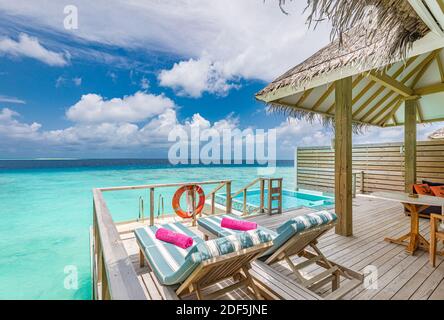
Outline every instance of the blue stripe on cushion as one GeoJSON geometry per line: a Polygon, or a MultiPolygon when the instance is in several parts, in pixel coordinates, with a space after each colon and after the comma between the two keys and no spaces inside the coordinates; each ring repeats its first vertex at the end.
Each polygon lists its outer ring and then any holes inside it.
{"type": "Polygon", "coordinates": [[[156,239],[155,234],[158,228],[164,228],[185,234],[192,237],[195,245],[203,242],[203,240],[196,234],[182,224],[180,223],[172,223],[159,226],[155,226],[140,228],[134,231],[138,242],[158,279],[161,284],[168,285],[177,284],[183,282],[196,267],[199,264],[192,261],[186,261],[185,257],[193,247],[183,249],[175,245],[156,239]]]}
{"type": "Polygon", "coordinates": [[[197,245],[190,251],[185,259],[197,262],[201,262],[210,259],[245,249],[264,243],[272,241],[272,236],[268,233],[264,232],[261,230],[250,230],[252,231],[238,233],[225,237],[219,238],[201,243],[197,245]]]}
{"type": "Polygon", "coordinates": [[[289,225],[295,224],[298,232],[314,227],[323,225],[337,220],[337,216],[335,213],[331,213],[325,210],[317,212],[310,213],[300,216],[298,216],[289,220],[277,228],[277,233],[282,233],[289,225]]]}
{"type": "MultiPolygon", "coordinates": [[[[221,227],[221,221],[224,217],[237,220],[245,220],[240,217],[233,214],[223,214],[225,215],[220,215],[201,218],[197,221],[198,225],[209,231],[209,232],[217,237],[224,237],[236,234],[243,233],[244,231],[230,229],[221,227]]],[[[255,230],[260,230],[271,235],[273,237],[278,236],[275,232],[265,227],[258,225],[258,228],[255,230]]]]}
{"type": "Polygon", "coordinates": [[[273,239],[273,245],[270,249],[265,252],[264,256],[270,255],[294,236],[300,232],[309,230],[309,229],[322,226],[337,220],[337,216],[335,213],[331,213],[327,211],[320,211],[299,216],[289,220],[277,228],[278,236],[273,239]]]}

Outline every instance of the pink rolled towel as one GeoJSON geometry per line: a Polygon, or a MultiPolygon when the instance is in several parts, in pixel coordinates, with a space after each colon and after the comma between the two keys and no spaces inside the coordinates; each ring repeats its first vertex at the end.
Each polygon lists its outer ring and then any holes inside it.
{"type": "Polygon", "coordinates": [[[221,221],[221,227],[236,230],[245,231],[257,229],[257,224],[253,222],[248,221],[238,220],[227,218],[223,218],[221,221]]]}
{"type": "Polygon", "coordinates": [[[155,236],[159,240],[165,241],[166,242],[171,243],[184,249],[185,249],[193,245],[193,241],[192,237],[187,236],[187,235],[175,232],[174,231],[163,228],[159,228],[156,232],[155,236]]]}

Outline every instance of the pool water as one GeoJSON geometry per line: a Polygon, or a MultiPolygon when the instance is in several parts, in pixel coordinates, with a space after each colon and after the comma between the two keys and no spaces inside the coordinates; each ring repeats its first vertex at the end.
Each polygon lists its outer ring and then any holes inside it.
{"type": "MultiPolygon", "coordinates": [[[[282,193],[282,206],[284,211],[286,210],[304,207],[322,210],[323,209],[331,209],[334,205],[334,198],[323,193],[307,190],[293,191],[284,189],[282,193]]],[[[247,210],[251,213],[260,206],[260,190],[249,190],[247,193],[247,210]]],[[[237,196],[233,198],[233,208],[242,212],[243,200],[243,192],[237,196]]],[[[220,204],[225,204],[225,194],[220,194],[215,200],[220,204]]],[[[271,206],[275,207],[278,205],[278,201],[274,200],[271,206]]],[[[265,201],[266,201],[268,194],[267,190],[264,191],[265,201]]]]}
{"type": "MultiPolygon", "coordinates": [[[[257,177],[257,167],[174,167],[163,165],[143,166],[135,165],[127,167],[118,166],[94,167],[78,167],[74,165],[69,167],[13,169],[4,168],[0,170],[0,299],[91,299],[91,289],[89,238],[89,228],[92,222],[92,189],[99,187],[123,186],[147,184],[233,179],[233,193],[257,177]],[[65,287],[65,282],[73,266],[77,271],[78,287],[65,287]]],[[[139,197],[143,198],[148,209],[148,193],[145,189],[105,193],[105,198],[115,221],[135,220],[139,214],[139,197]]],[[[171,200],[176,188],[156,190],[156,205],[155,212],[163,213],[157,204],[159,197],[164,199],[164,212],[171,212],[171,200]]],[[[293,189],[293,167],[277,167],[275,176],[284,177],[284,186],[289,189],[293,189]]],[[[214,188],[210,186],[205,191],[214,188]]]]}

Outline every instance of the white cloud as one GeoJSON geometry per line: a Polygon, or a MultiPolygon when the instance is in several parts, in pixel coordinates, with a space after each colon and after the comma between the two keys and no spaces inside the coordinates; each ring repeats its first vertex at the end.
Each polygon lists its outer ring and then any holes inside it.
{"type": "Polygon", "coordinates": [[[198,98],[205,92],[212,93],[219,95],[225,95],[232,88],[237,85],[228,82],[235,77],[234,75],[224,74],[223,67],[220,63],[213,63],[206,58],[203,58],[198,60],[191,59],[187,61],[182,61],[173,65],[172,70],[162,70],[158,77],[161,86],[170,87],[174,89],[180,95],[198,98]]]}
{"type": "MultiPolygon", "coordinates": [[[[76,37],[85,40],[139,50],[166,52],[180,58],[179,64],[173,64],[163,72],[160,81],[184,94],[198,96],[205,91],[218,94],[226,92],[238,78],[255,79],[270,81],[309,56],[329,41],[330,30],[328,24],[321,24],[315,32],[308,31],[302,12],[306,5],[305,1],[292,1],[286,8],[291,15],[284,15],[279,8],[276,0],[265,1],[259,0],[229,0],[219,1],[197,0],[175,0],[153,1],[138,0],[124,1],[100,1],[78,0],[74,1],[81,14],[79,28],[75,33],[76,37]],[[199,68],[185,78],[196,79],[196,84],[178,77],[188,64],[199,68]],[[106,19],[97,19],[98,12],[106,19]]],[[[59,18],[64,3],[39,0],[33,1],[32,5],[22,1],[0,0],[0,8],[9,14],[30,17],[44,25],[61,32],[65,32],[59,18]]]]}
{"type": "Polygon", "coordinates": [[[16,97],[12,97],[3,95],[0,95],[0,102],[8,103],[19,104],[25,104],[27,103],[23,100],[16,97]]]}
{"type": "Polygon", "coordinates": [[[0,38],[0,55],[6,55],[16,57],[24,57],[36,59],[42,62],[51,66],[58,66],[58,67],[67,65],[68,63],[64,54],[51,51],[42,46],[37,38],[28,36],[27,34],[21,33],[17,41],[6,37],[0,38]]]}
{"type": "Polygon", "coordinates": [[[23,123],[17,120],[20,115],[16,112],[12,110],[7,108],[3,108],[0,112],[0,136],[4,136],[10,138],[17,139],[36,140],[38,137],[38,132],[42,126],[40,124],[35,122],[30,124],[23,123]]]}
{"type": "Polygon", "coordinates": [[[138,92],[133,95],[120,98],[115,98],[108,100],[97,94],[87,94],[82,96],[80,101],[70,107],[66,113],[67,118],[75,122],[88,123],[112,123],[139,122],[163,113],[167,110],[175,107],[174,101],[162,95],[155,95],[142,92],[138,92]]]}

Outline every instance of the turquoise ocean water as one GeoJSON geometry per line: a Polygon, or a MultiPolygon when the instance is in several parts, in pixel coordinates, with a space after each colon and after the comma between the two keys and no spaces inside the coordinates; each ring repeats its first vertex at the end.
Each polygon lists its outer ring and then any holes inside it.
{"type": "MultiPolygon", "coordinates": [[[[258,176],[257,168],[252,166],[200,167],[173,167],[161,161],[150,163],[142,161],[92,160],[90,161],[0,161],[0,299],[91,299],[91,289],[89,243],[89,229],[92,219],[92,188],[101,187],[140,185],[145,184],[233,179],[233,192],[258,176]],[[74,266],[78,273],[78,289],[66,289],[64,284],[66,278],[65,267],[74,266]]],[[[147,205],[147,191],[138,191],[109,192],[105,196],[115,221],[123,221],[137,218],[139,211],[139,197],[143,197],[147,205]]],[[[284,177],[284,188],[294,189],[292,162],[279,164],[275,176],[284,177]]],[[[171,198],[176,188],[169,188],[156,192],[156,215],[158,211],[158,198],[163,196],[165,212],[171,212],[171,198]]]]}

